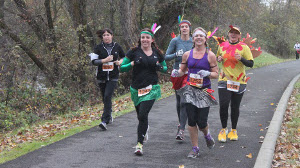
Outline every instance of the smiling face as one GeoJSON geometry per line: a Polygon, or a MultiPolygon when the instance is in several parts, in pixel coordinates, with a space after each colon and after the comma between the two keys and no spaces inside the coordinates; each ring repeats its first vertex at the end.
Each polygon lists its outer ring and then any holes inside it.
{"type": "Polygon", "coordinates": [[[205,43],[207,39],[206,33],[199,29],[196,29],[193,34],[193,41],[196,47],[197,46],[205,45],[205,43]]]}
{"type": "Polygon", "coordinates": [[[229,40],[232,44],[233,43],[237,42],[241,39],[241,35],[239,31],[235,30],[230,30],[228,34],[229,40]]]}
{"type": "Polygon", "coordinates": [[[151,44],[154,40],[151,35],[144,33],[141,34],[141,40],[140,38],[141,42],[141,47],[146,48],[151,47],[151,44]]]}
{"type": "Polygon", "coordinates": [[[103,38],[103,42],[107,44],[108,44],[112,43],[113,35],[106,31],[102,36],[103,38]]]}
{"type": "Polygon", "coordinates": [[[180,29],[181,35],[189,35],[190,31],[190,28],[188,24],[187,23],[183,23],[180,25],[180,29]]]}

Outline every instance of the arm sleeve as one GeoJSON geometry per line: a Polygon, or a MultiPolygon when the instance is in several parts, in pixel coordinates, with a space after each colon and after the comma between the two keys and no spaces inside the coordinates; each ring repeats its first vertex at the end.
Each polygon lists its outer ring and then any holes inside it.
{"type": "MultiPolygon", "coordinates": [[[[92,65],[93,65],[97,66],[102,65],[102,59],[98,59],[100,58],[92,60],[92,65]]],[[[95,46],[94,49],[94,53],[98,55],[100,54],[100,52],[98,46],[95,46]]]]}
{"type": "Polygon", "coordinates": [[[242,57],[241,60],[241,61],[245,66],[250,67],[252,68],[254,64],[254,61],[252,60],[246,60],[246,59],[242,57]]]}
{"type": "Polygon", "coordinates": [[[163,67],[163,68],[160,72],[166,73],[167,71],[167,65],[165,61],[164,61],[160,63],[163,67]]]}
{"type": "Polygon", "coordinates": [[[175,48],[176,44],[176,40],[174,39],[173,39],[171,40],[165,55],[165,60],[168,61],[169,61],[175,58],[176,56],[175,52],[176,54],[175,48]]]}
{"type": "Polygon", "coordinates": [[[102,65],[102,60],[100,59],[96,59],[92,61],[92,64],[96,66],[102,65]]]}
{"type": "Polygon", "coordinates": [[[254,63],[253,58],[253,56],[249,47],[248,46],[244,46],[243,52],[242,56],[241,61],[245,66],[249,67],[253,67],[254,63]]]}
{"type": "Polygon", "coordinates": [[[123,60],[123,61],[120,67],[120,71],[123,72],[128,72],[132,67],[130,59],[127,57],[126,56],[123,60]]]}

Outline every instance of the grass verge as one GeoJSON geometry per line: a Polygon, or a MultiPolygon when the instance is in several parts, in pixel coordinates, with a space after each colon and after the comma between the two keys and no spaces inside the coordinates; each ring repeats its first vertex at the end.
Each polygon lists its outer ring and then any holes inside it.
{"type": "Polygon", "coordinates": [[[300,107],[299,109],[300,101],[300,80],[298,80],[296,84],[292,94],[289,101],[285,115],[284,120],[281,127],[281,132],[277,140],[277,142],[275,150],[273,159],[272,168],[283,167],[290,167],[294,168],[299,167],[300,163],[299,155],[300,143],[300,107]]]}

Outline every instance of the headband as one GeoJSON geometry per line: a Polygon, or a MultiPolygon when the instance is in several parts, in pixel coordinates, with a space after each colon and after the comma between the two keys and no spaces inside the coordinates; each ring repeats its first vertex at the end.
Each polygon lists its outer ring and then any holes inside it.
{"type": "Polygon", "coordinates": [[[204,32],[198,29],[199,30],[197,30],[193,33],[193,37],[194,37],[199,34],[204,36],[205,38],[207,36],[204,32]]]}
{"type": "Polygon", "coordinates": [[[183,20],[179,23],[179,27],[183,24],[189,24],[187,25],[191,26],[191,23],[187,20],[183,20]]]}
{"type": "Polygon", "coordinates": [[[148,34],[152,36],[152,37],[155,36],[151,33],[147,31],[142,31],[141,34],[148,34]]]}

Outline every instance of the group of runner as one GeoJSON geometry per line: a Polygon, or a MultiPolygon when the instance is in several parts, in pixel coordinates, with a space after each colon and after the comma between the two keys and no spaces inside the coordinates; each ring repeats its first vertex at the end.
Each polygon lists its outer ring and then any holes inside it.
{"type": "Polygon", "coordinates": [[[183,141],[186,122],[188,121],[188,128],[193,149],[189,152],[188,157],[195,158],[199,156],[198,137],[198,128],[203,134],[208,148],[214,148],[215,142],[209,131],[208,117],[210,106],[219,105],[212,92],[210,79],[214,79],[219,78],[218,87],[220,111],[220,116],[222,127],[218,136],[219,142],[226,142],[227,138],[234,141],[239,139],[236,130],[239,114],[240,103],[246,89],[247,79],[244,66],[253,67],[253,57],[249,48],[246,44],[241,42],[241,32],[238,27],[230,26],[228,33],[228,41],[219,41],[219,47],[216,55],[209,49],[207,41],[210,37],[204,29],[198,26],[192,33],[191,24],[188,20],[183,20],[179,22],[180,35],[172,39],[167,50],[165,56],[155,43],[154,36],[155,30],[146,28],[141,30],[137,46],[131,49],[125,54],[120,46],[115,42],[113,42],[113,32],[109,29],[103,29],[97,33],[102,42],[94,48],[94,53],[89,54],[93,65],[97,66],[97,79],[101,92],[104,105],[104,109],[99,126],[102,130],[107,130],[107,125],[113,121],[112,114],[112,106],[111,99],[114,89],[116,88],[119,75],[119,71],[124,72],[129,72],[132,68],[132,82],[130,87],[131,97],[137,113],[138,122],[137,137],[137,143],[134,153],[137,155],[143,155],[143,144],[148,138],[148,115],[154,103],[161,95],[157,71],[164,73],[167,71],[167,66],[165,61],[175,60],[171,76],[176,96],[176,106],[179,124],[177,129],[176,140],[183,141]],[[231,130],[228,134],[227,124],[229,103],[231,106],[231,130]],[[217,62],[221,63],[222,67],[220,73],[217,62]]]}

